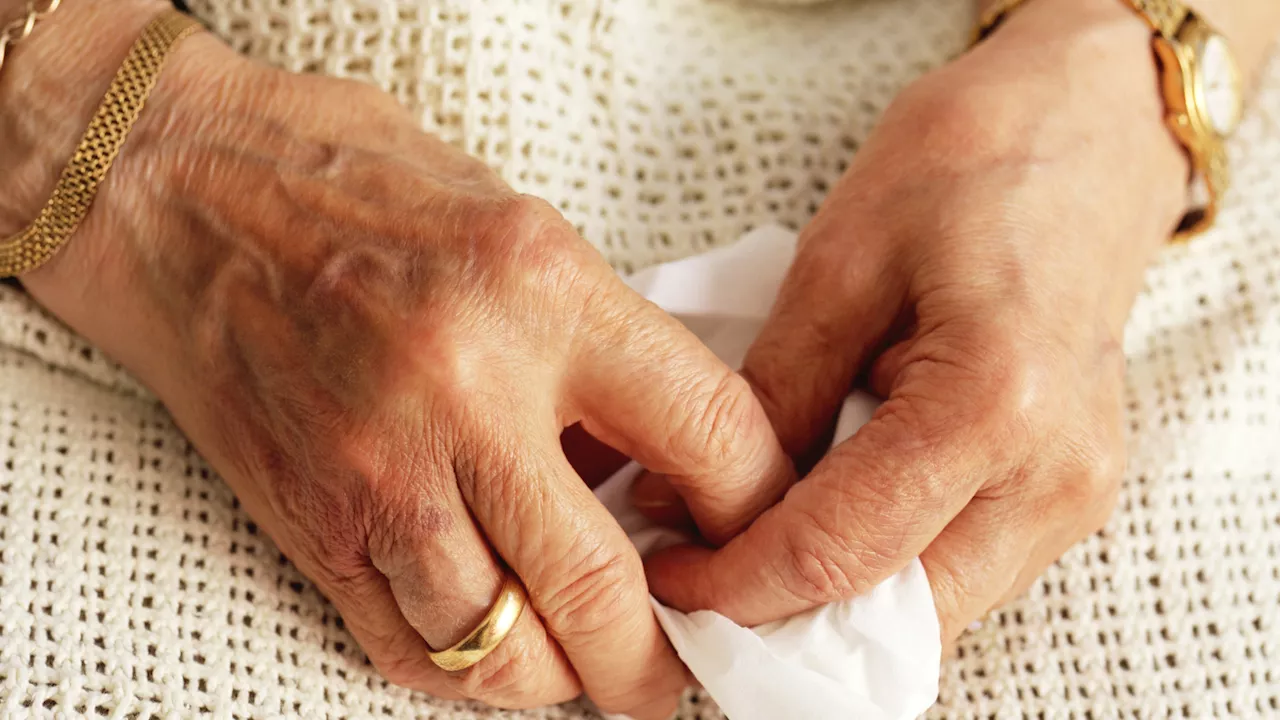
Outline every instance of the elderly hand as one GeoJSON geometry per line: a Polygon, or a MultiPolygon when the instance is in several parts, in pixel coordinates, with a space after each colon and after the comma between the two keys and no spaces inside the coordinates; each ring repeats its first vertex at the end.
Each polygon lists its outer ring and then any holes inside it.
{"type": "MultiPolygon", "coordinates": [[[[747,357],[744,372],[757,388],[785,448],[802,463],[825,449],[838,403],[860,375],[886,400],[870,424],[828,454],[780,503],[719,551],[684,546],[653,558],[648,569],[657,596],[681,610],[713,608],[744,624],[761,623],[864,592],[920,556],[932,585],[946,642],[987,611],[1022,591],[1069,546],[1102,526],[1113,508],[1123,464],[1121,333],[1151,255],[1170,235],[1184,208],[1187,161],[1164,125],[1147,31],[1141,21],[1117,1],[1039,0],[1029,4],[974,52],[918,81],[898,98],[801,239],[799,252],[767,326],[747,357]]],[[[635,491],[642,500],[663,496],[659,481],[650,479],[635,491]]]]}
{"type": "MultiPolygon", "coordinates": [[[[685,683],[684,671],[651,614],[642,564],[627,538],[568,463],[559,443],[562,430],[574,425],[654,469],[675,476],[704,533],[725,539],[739,532],[793,480],[792,468],[751,388],[675,321],[625,287],[604,260],[548,205],[514,193],[484,166],[419,131],[409,116],[383,93],[350,82],[291,75],[248,63],[205,34],[179,47],[83,228],[51,263],[24,279],[35,297],[143,378],[277,544],[331,599],[375,665],[392,681],[446,698],[474,698],[503,707],[537,706],[572,699],[584,689],[604,710],[648,718],[668,715],[685,683]],[[498,650],[470,670],[450,675],[432,665],[426,654],[460,640],[487,613],[506,565],[529,589],[530,607],[498,650]]],[[[26,174],[11,192],[33,217],[75,138],[54,132],[47,143],[20,137],[9,147],[28,148],[48,161],[0,157],[26,174]]],[[[88,27],[114,21],[102,5],[71,4],[46,34],[61,45],[76,46],[72,18],[88,27]]],[[[34,39],[5,72],[42,72],[34,39]]],[[[76,116],[78,102],[48,114],[76,116]]]]}

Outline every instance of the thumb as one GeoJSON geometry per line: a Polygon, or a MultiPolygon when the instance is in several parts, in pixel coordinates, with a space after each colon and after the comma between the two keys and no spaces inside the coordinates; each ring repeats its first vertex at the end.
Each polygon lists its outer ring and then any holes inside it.
{"type": "Polygon", "coordinates": [[[884,341],[900,309],[904,292],[897,274],[887,272],[888,260],[882,249],[890,244],[859,242],[845,211],[837,223],[831,200],[801,236],[797,257],[785,279],[767,323],[746,356],[742,373],[754,388],[786,452],[794,458],[805,460],[824,448],[837,411],[867,357],[884,341]]]}
{"type": "Polygon", "coordinates": [[[859,432],[833,450],[775,506],[717,552],[689,545],[672,547],[649,558],[646,564],[652,592],[665,603],[682,611],[713,609],[743,625],[751,626],[790,616],[821,604],[865,593],[921,554],[968,503],[987,476],[1006,474],[1008,459],[990,456],[988,438],[999,436],[1001,414],[989,410],[1006,402],[1002,397],[981,400],[988,387],[973,382],[973,389],[943,402],[931,401],[938,393],[919,393],[920,388],[899,389],[859,432]]]}

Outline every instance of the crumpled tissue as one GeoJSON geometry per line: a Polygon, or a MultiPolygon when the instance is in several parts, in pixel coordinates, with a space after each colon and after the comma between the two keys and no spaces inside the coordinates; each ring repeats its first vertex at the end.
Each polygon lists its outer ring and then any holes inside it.
{"type": "MultiPolygon", "coordinates": [[[[819,607],[791,618],[748,629],[711,610],[684,614],[651,599],[658,620],[684,663],[731,720],[897,720],[917,717],[936,701],[941,651],[939,625],[924,568],[918,559],[865,595],[819,607]]],[[[628,277],[628,285],[681,320],[726,363],[737,368],[767,315],[795,251],[795,236],[783,228],[767,227],[751,232],[733,245],[680,261],[657,266],[628,277]]],[[[686,539],[678,533],[652,524],[629,504],[628,489],[642,469],[632,462],[595,490],[643,555],[686,539]]],[[[877,400],[857,392],[846,399],[838,421],[834,442],[847,438],[872,416],[877,400]]]]}

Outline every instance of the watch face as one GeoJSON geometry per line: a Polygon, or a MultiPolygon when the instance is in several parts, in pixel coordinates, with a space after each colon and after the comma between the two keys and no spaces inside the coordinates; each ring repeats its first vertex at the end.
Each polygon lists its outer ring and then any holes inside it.
{"type": "Polygon", "coordinates": [[[1231,134],[1239,123],[1242,110],[1241,85],[1235,61],[1225,40],[1218,35],[1211,35],[1203,44],[1200,55],[1200,97],[1205,116],[1214,131],[1223,136],[1231,134]]]}

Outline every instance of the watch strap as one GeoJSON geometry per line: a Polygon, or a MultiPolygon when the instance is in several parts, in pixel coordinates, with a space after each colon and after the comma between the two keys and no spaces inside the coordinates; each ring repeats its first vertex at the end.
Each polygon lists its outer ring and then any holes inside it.
{"type": "Polygon", "coordinates": [[[1225,144],[1213,143],[1203,147],[1197,156],[1193,158],[1200,183],[1207,194],[1207,201],[1187,212],[1182,219],[1173,236],[1173,242],[1178,243],[1187,241],[1211,227],[1216,220],[1219,200],[1226,192],[1230,183],[1229,160],[1225,144]]]}
{"type": "Polygon", "coordinates": [[[1155,32],[1167,38],[1175,38],[1190,13],[1188,7],[1180,0],[1123,0],[1128,4],[1148,23],[1155,32]]]}

